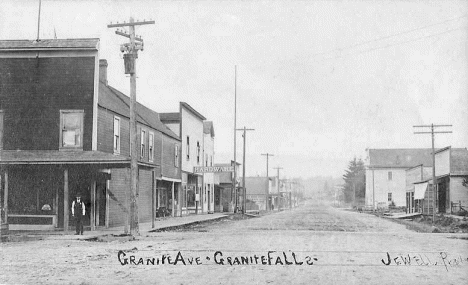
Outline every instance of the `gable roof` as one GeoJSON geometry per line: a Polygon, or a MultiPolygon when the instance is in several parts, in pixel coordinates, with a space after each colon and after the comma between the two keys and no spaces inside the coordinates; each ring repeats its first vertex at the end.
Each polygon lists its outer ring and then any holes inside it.
{"type": "Polygon", "coordinates": [[[24,50],[68,50],[72,49],[77,50],[77,49],[86,50],[97,50],[99,42],[99,38],[78,38],[74,39],[51,39],[29,40],[0,40],[0,50],[13,50],[17,51],[24,50]]]}
{"type": "Polygon", "coordinates": [[[197,111],[187,103],[185,102],[180,102],[181,107],[182,107],[188,110],[193,114],[202,120],[206,120],[206,118],[197,111]]]}
{"type": "Polygon", "coordinates": [[[159,117],[162,122],[165,123],[180,123],[180,113],[176,112],[174,113],[159,113],[159,117]]]}
{"type": "Polygon", "coordinates": [[[204,133],[206,134],[210,134],[212,138],[213,137],[215,136],[214,131],[213,122],[211,121],[204,121],[203,123],[204,133]]]}
{"type": "MultiPolygon", "coordinates": [[[[99,100],[98,105],[106,109],[108,109],[125,117],[129,118],[130,114],[129,106],[130,98],[121,92],[114,88],[100,81],[99,86],[99,100]]],[[[137,118],[137,122],[146,125],[167,135],[175,139],[180,140],[180,138],[171,130],[159,120],[159,114],[156,112],[137,102],[136,106],[137,118]]]]}
{"type": "Polygon", "coordinates": [[[366,165],[371,168],[409,168],[415,166],[415,165],[432,166],[432,149],[368,149],[368,156],[367,160],[366,165]]]}

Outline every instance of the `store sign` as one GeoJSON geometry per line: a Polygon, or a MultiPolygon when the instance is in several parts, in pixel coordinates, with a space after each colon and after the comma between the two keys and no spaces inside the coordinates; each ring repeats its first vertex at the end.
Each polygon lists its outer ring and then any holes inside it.
{"type": "Polygon", "coordinates": [[[215,166],[203,167],[195,166],[193,172],[196,173],[209,173],[228,172],[233,172],[234,170],[234,166],[215,166]]]}

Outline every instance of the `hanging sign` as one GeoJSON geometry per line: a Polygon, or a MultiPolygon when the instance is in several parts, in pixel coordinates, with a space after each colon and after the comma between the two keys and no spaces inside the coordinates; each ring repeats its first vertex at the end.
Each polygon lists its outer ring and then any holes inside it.
{"type": "Polygon", "coordinates": [[[211,166],[205,167],[201,166],[195,166],[193,172],[196,173],[209,173],[228,172],[233,172],[234,170],[234,166],[211,166]]]}

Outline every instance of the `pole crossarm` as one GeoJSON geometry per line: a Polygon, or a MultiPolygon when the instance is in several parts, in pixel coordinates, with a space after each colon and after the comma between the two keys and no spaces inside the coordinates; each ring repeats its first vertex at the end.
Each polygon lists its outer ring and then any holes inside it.
{"type": "Polygon", "coordinates": [[[430,134],[445,133],[454,133],[451,131],[435,131],[433,132],[414,132],[414,134],[430,134]]]}
{"type": "Polygon", "coordinates": [[[111,24],[107,25],[108,28],[125,27],[131,26],[144,25],[151,24],[155,24],[155,21],[153,20],[149,20],[151,21],[138,21],[132,22],[114,23],[114,25],[111,21],[111,24]]]}
{"type": "MultiPolygon", "coordinates": [[[[117,30],[117,31],[114,32],[118,35],[120,35],[126,37],[130,39],[131,36],[125,32],[117,30]]],[[[135,41],[138,41],[143,42],[143,39],[141,37],[135,36],[135,41]]]]}
{"type": "Polygon", "coordinates": [[[446,124],[442,125],[415,125],[412,127],[452,127],[452,125],[449,125],[446,124]]]}

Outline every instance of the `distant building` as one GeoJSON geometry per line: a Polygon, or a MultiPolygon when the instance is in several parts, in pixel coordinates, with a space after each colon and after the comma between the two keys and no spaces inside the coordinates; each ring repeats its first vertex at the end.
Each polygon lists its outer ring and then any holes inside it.
{"type": "Polygon", "coordinates": [[[446,213],[459,212],[463,208],[468,211],[468,185],[463,185],[463,182],[468,180],[468,150],[465,148],[456,148],[446,147],[435,152],[435,170],[437,185],[437,211],[440,213],[446,213]]]}
{"type": "Polygon", "coordinates": [[[367,156],[365,161],[366,181],[365,202],[367,207],[371,207],[375,209],[381,207],[388,207],[389,205],[402,206],[406,206],[406,170],[417,165],[432,166],[432,162],[431,149],[367,149],[367,156]]]}
{"type": "Polygon", "coordinates": [[[267,205],[266,203],[267,199],[271,202],[270,194],[272,189],[272,180],[275,178],[267,177],[246,177],[245,180],[246,186],[245,184],[247,195],[247,210],[267,210],[267,205]]]}
{"type": "MultiPolygon", "coordinates": [[[[233,190],[233,186],[234,172],[218,172],[214,174],[215,193],[214,198],[214,206],[215,212],[233,212],[236,202],[237,196],[233,190]]],[[[229,163],[217,163],[213,165],[216,167],[226,167],[235,165],[233,160],[229,163]]],[[[236,163],[236,171],[238,177],[240,163],[236,163]]],[[[236,182],[236,186],[239,187],[239,176],[236,182]]]]}
{"type": "Polygon", "coordinates": [[[425,166],[421,165],[419,165],[406,169],[406,213],[423,213],[423,211],[428,212],[432,205],[428,204],[429,198],[427,191],[428,186],[432,187],[432,183],[429,183],[432,178],[432,167],[425,166]]]}
{"type": "MultiPolygon", "coordinates": [[[[204,166],[214,166],[214,155],[215,157],[214,148],[214,141],[215,135],[213,123],[212,121],[204,121],[203,124],[204,133],[203,142],[203,148],[204,166]]],[[[203,193],[202,212],[214,213],[214,199],[215,185],[214,173],[203,173],[203,193]]]]}

